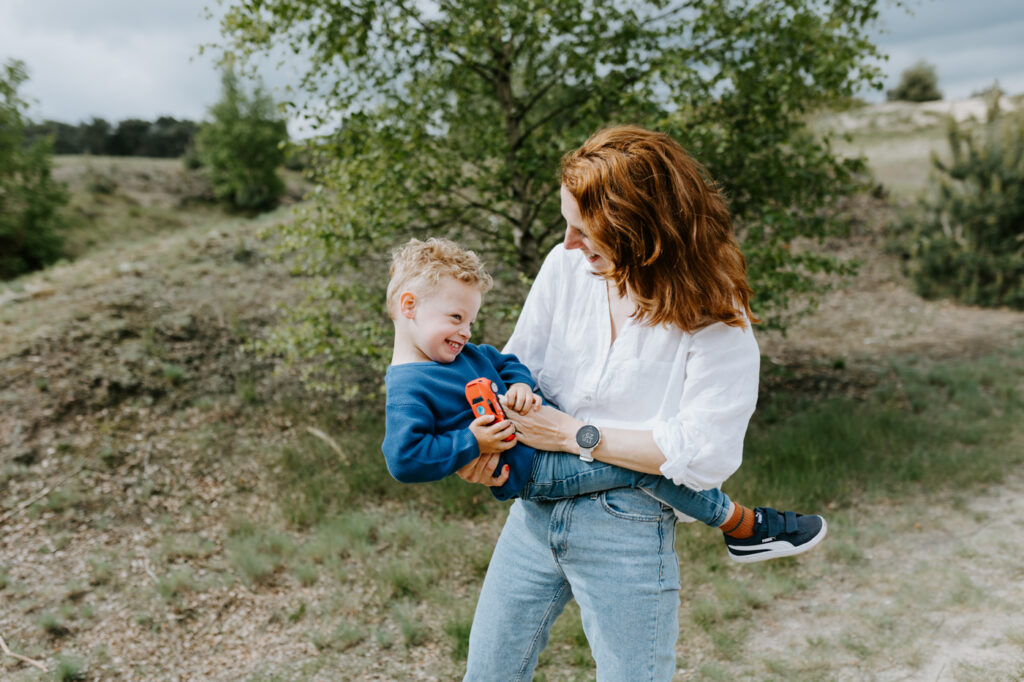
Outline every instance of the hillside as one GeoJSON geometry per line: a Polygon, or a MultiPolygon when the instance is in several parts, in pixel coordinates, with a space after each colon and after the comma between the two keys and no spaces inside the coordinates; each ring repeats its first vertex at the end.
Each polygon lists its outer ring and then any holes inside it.
{"type": "MultiPolygon", "coordinates": [[[[58,173],[76,190],[75,211],[118,217],[111,232],[94,223],[77,259],[0,286],[0,611],[0,634],[13,652],[43,662],[49,673],[0,653],[0,678],[19,680],[48,679],[353,680],[455,679],[475,594],[505,510],[471,490],[442,510],[423,493],[383,481],[375,451],[380,425],[335,409],[329,396],[310,396],[292,377],[242,349],[302,295],[285,266],[264,256],[261,229],[294,217],[291,205],[259,218],[229,217],[194,200],[203,191],[180,179],[175,168],[105,160],[99,166],[65,158],[58,173]],[[346,486],[340,501],[353,507],[335,518],[317,518],[313,502],[337,499],[313,486],[317,478],[346,486]],[[100,170],[114,186],[109,192],[90,191],[100,170]],[[294,483],[300,466],[312,469],[299,492],[294,483]]],[[[903,500],[877,499],[857,510],[837,510],[830,548],[762,573],[716,564],[705,579],[761,588],[766,596],[736,596],[755,620],[705,612],[697,595],[686,596],[679,679],[1000,679],[1023,674],[1024,614],[1006,606],[1024,602],[1020,523],[1023,480],[1018,472],[969,496],[916,493],[903,500]],[[759,657],[786,645],[808,662],[798,676],[776,671],[763,658],[726,658],[708,623],[768,647],[759,657]],[[920,527],[923,511],[942,520],[920,527]]],[[[910,290],[898,258],[883,249],[893,204],[864,197],[851,206],[852,237],[825,247],[865,263],[858,276],[824,296],[817,310],[792,326],[786,336],[764,333],[758,337],[770,371],[764,390],[866,399],[892,358],[915,356],[934,363],[1010,352],[1017,377],[1024,343],[1024,314],[923,300],[910,290]]],[[[543,663],[548,679],[588,679],[579,627],[562,618],[543,663]]],[[[888,138],[871,133],[859,139],[882,178],[888,138]]],[[[901,134],[927,147],[942,136],[930,122],[901,134]]],[[[1020,449],[1024,432],[1008,433],[1006,447],[1020,449]]],[[[687,530],[717,549],[712,534],[687,530]]]]}

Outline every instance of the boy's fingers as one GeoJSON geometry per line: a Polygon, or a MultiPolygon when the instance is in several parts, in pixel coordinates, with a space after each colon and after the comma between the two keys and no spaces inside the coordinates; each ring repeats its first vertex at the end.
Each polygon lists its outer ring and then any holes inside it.
{"type": "Polygon", "coordinates": [[[494,416],[489,414],[485,414],[473,420],[470,426],[480,427],[484,427],[489,425],[495,420],[494,416]]]}

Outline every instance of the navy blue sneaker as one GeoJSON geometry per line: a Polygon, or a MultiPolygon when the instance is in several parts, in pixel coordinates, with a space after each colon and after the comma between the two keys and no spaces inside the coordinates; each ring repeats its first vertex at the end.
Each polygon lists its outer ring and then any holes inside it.
{"type": "Polygon", "coordinates": [[[802,515],[791,511],[779,512],[773,508],[759,507],[754,509],[755,521],[752,537],[741,539],[725,535],[724,539],[730,556],[733,560],[742,563],[748,563],[795,555],[808,551],[823,540],[827,531],[827,525],[823,517],[816,515],[802,515]]]}

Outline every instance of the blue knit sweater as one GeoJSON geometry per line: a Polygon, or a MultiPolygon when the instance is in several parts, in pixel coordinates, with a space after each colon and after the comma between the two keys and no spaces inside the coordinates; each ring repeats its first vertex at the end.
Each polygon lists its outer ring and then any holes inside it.
{"type": "MultiPolygon", "coordinates": [[[[478,443],[468,428],[474,417],[465,396],[465,383],[480,377],[487,377],[499,386],[498,394],[504,394],[510,384],[524,383],[536,388],[530,372],[514,355],[502,354],[492,346],[467,344],[454,361],[448,364],[429,361],[408,363],[389,367],[386,374],[386,432],[382,447],[389,471],[395,479],[407,483],[434,481],[447,477],[479,455],[478,443]]],[[[503,486],[490,488],[497,499],[506,500],[515,497],[527,483],[531,474],[534,450],[518,442],[513,448],[503,452],[497,473],[505,463],[509,465],[509,478],[503,486]]]]}

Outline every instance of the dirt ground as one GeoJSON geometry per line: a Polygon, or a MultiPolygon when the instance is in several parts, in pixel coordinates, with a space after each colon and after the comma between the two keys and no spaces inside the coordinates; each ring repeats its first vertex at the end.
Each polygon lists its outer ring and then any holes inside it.
{"type": "MultiPolygon", "coordinates": [[[[255,256],[258,224],[241,220],[216,229],[151,240],[120,253],[101,254],[25,279],[19,289],[0,293],[0,539],[0,633],[15,652],[40,659],[53,671],[61,655],[75,653],[91,661],[87,679],[192,680],[274,679],[258,672],[273,664],[315,658],[319,651],[287,616],[299,599],[312,604],[340,599],[358,605],[358,595],[332,595],[326,580],[312,587],[289,583],[254,591],[237,582],[171,596],[172,609],[154,596],[154,586],[166,585],[167,575],[150,563],[154,554],[207,561],[196,580],[214,580],[225,571],[218,561],[226,526],[239,512],[257,518],[269,507],[260,483],[272,474],[228,455],[210,434],[220,434],[236,448],[256,441],[266,448],[292,437],[300,426],[267,414],[259,423],[241,419],[242,386],[254,381],[256,391],[290,390],[289,385],[235,352],[241,330],[267,324],[276,302],[288,300],[287,272],[255,256]],[[82,452],[106,466],[81,468],[82,452]],[[47,613],[61,614],[44,626],[49,637],[37,634],[47,613]],[[196,545],[174,545],[173,538],[187,534],[196,545]],[[210,408],[203,395],[229,396],[210,408]]],[[[855,525],[831,527],[829,541],[849,544],[853,558],[837,570],[820,551],[802,558],[798,569],[807,587],[792,599],[777,599],[764,607],[749,639],[763,660],[784,660],[797,679],[880,680],[1022,680],[1024,672],[1024,473],[1010,472],[1005,483],[977,493],[893,501],[861,510],[855,525]],[[890,652],[882,662],[870,652],[881,649],[890,652]]],[[[940,359],[976,354],[1024,340],[1024,313],[925,301],[911,292],[896,257],[883,252],[884,235],[866,228],[842,249],[866,263],[856,278],[824,296],[816,313],[791,326],[788,335],[760,334],[761,351],[774,363],[811,366],[839,361],[851,369],[881,366],[889,356],[911,354],[940,359]]],[[[460,668],[441,647],[430,643],[392,661],[344,653],[344,673],[315,679],[454,679],[460,668]]],[[[0,656],[0,679],[40,680],[41,673],[9,656],[0,656]]],[[[466,524],[465,533],[479,542],[490,542],[501,521],[466,524]]],[[[760,679],[740,665],[718,679],[760,679]]],[[[675,679],[707,679],[697,668],[682,667],[675,679]]],[[[680,640],[680,657],[690,654],[680,640]]]]}

